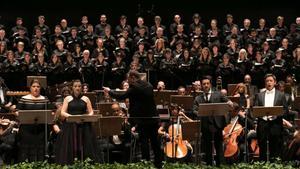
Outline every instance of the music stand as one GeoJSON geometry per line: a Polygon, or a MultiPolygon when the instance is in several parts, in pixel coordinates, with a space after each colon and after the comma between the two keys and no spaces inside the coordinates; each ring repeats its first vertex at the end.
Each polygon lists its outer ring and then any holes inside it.
{"type": "Polygon", "coordinates": [[[18,110],[19,114],[17,118],[22,126],[22,124],[30,124],[34,125],[41,124],[45,124],[45,157],[48,157],[47,140],[48,142],[48,130],[47,128],[48,124],[52,124],[54,117],[54,115],[52,115],[52,111],[50,110],[18,110]]]}
{"type": "Polygon", "coordinates": [[[237,103],[238,105],[239,103],[240,97],[228,96],[226,97],[233,102],[237,103]]]}
{"type": "Polygon", "coordinates": [[[81,115],[73,115],[69,116],[66,120],[68,122],[78,123],[91,122],[97,122],[98,120],[101,116],[99,115],[92,115],[85,114],[81,115]]]}
{"type": "Polygon", "coordinates": [[[230,109],[228,104],[226,103],[207,103],[203,104],[199,104],[198,107],[198,113],[197,115],[201,117],[214,116],[225,116],[228,112],[230,109]]]}
{"type": "Polygon", "coordinates": [[[97,106],[96,106],[99,111],[100,114],[102,114],[102,116],[113,116],[114,112],[113,113],[112,106],[113,102],[104,102],[102,103],[96,103],[97,106]]]}
{"type": "MultiPolygon", "coordinates": [[[[93,115],[84,114],[80,115],[72,115],[66,118],[66,122],[71,123],[75,123],[80,124],[88,122],[97,122],[100,117],[100,115],[93,115]]],[[[84,153],[83,140],[82,142],[83,138],[82,138],[83,136],[82,129],[80,126],[78,129],[79,141],[81,161],[83,161],[83,151],[84,153]]],[[[75,137],[74,139],[76,139],[75,137]]]]}
{"type": "Polygon", "coordinates": [[[154,96],[155,104],[158,105],[168,105],[170,102],[170,96],[172,95],[176,95],[177,93],[177,91],[173,90],[162,90],[160,91],[154,91],[154,96]]]}
{"type": "Polygon", "coordinates": [[[295,119],[295,122],[294,122],[296,126],[296,127],[300,128],[300,119],[295,119]]]}
{"type": "Polygon", "coordinates": [[[184,140],[188,140],[190,142],[194,140],[196,141],[196,159],[196,163],[200,162],[202,160],[199,160],[199,140],[200,134],[201,132],[199,126],[201,125],[201,121],[200,120],[197,120],[193,121],[184,121],[181,123],[182,129],[182,139],[184,140]]]}
{"type": "Polygon", "coordinates": [[[227,91],[229,92],[227,92],[229,96],[233,95],[235,93],[233,93],[237,85],[238,84],[228,84],[227,87],[227,91]]]}
{"type": "MultiPolygon", "coordinates": [[[[265,106],[254,106],[253,109],[253,116],[257,118],[261,118],[265,116],[278,116],[283,114],[283,106],[263,107],[265,106]]],[[[270,131],[267,131],[267,151],[266,153],[267,157],[267,161],[269,161],[270,154],[269,145],[269,135],[270,131]]],[[[267,125],[269,125],[269,118],[267,118],[267,125]]],[[[268,129],[270,128],[269,126],[268,129]]]]}
{"type": "MultiPolygon", "coordinates": [[[[229,105],[226,103],[205,103],[203,104],[199,104],[198,106],[198,110],[197,115],[200,117],[207,117],[220,116],[224,116],[228,113],[229,109],[229,105]]],[[[212,132],[212,138],[211,142],[212,146],[212,155],[211,153],[213,165],[214,163],[214,135],[212,132]]],[[[200,139],[201,141],[202,134],[200,134],[200,139]]],[[[200,132],[201,130],[201,124],[200,126],[200,132]]],[[[200,146],[201,148],[201,143],[200,146]]]]}
{"type": "Polygon", "coordinates": [[[188,111],[191,111],[193,106],[194,100],[193,96],[185,95],[171,95],[170,98],[170,102],[173,103],[177,104],[179,106],[188,111]]]}
{"type": "Polygon", "coordinates": [[[300,96],[296,96],[294,102],[293,101],[293,106],[295,110],[300,111],[300,96]]]}
{"type": "Polygon", "coordinates": [[[96,106],[97,99],[96,92],[87,92],[83,94],[85,96],[89,98],[91,102],[93,108],[97,107],[96,106]]]}
{"type": "Polygon", "coordinates": [[[54,115],[52,115],[52,110],[18,110],[19,114],[17,119],[20,121],[20,124],[52,124],[54,117],[54,115]]]}
{"type": "Polygon", "coordinates": [[[169,110],[168,108],[159,108],[158,110],[157,108],[158,114],[161,120],[169,120],[170,119],[170,115],[169,110]]]}
{"type": "MultiPolygon", "coordinates": [[[[118,95],[122,95],[126,93],[126,91],[124,90],[113,90],[114,93],[118,95]]],[[[117,99],[115,100],[120,101],[121,101],[121,102],[125,100],[117,99]]]]}
{"type": "Polygon", "coordinates": [[[99,120],[98,125],[99,133],[96,134],[100,137],[98,138],[107,138],[107,162],[109,162],[109,137],[115,135],[119,135],[121,134],[123,118],[119,116],[109,116],[105,117],[101,117],[99,120]]]}
{"type": "Polygon", "coordinates": [[[46,89],[47,87],[47,77],[45,76],[27,76],[27,86],[30,87],[30,84],[32,80],[37,79],[40,83],[42,88],[46,89]]]}

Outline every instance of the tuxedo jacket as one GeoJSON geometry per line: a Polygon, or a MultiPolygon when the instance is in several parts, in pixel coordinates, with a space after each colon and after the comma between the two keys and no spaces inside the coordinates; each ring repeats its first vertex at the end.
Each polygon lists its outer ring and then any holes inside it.
{"type": "MultiPolygon", "coordinates": [[[[208,102],[205,101],[205,94],[203,93],[196,97],[194,101],[193,110],[195,114],[198,114],[198,110],[199,104],[208,103],[217,103],[226,102],[229,100],[224,96],[222,96],[220,92],[216,91],[212,91],[208,102]]],[[[201,117],[201,126],[203,130],[208,130],[210,126],[212,126],[217,129],[222,129],[225,127],[226,123],[225,116],[211,116],[207,117],[201,117]]]]}
{"type": "MultiPolygon", "coordinates": [[[[266,123],[268,122],[262,119],[263,118],[258,118],[258,128],[257,126],[258,135],[262,135],[265,134],[265,130],[270,130],[270,133],[273,135],[280,135],[282,131],[283,127],[282,120],[282,116],[277,116],[277,118],[269,122],[270,124],[266,123]]],[[[275,96],[273,105],[276,106],[283,106],[283,113],[284,115],[287,111],[288,112],[287,102],[286,101],[285,94],[277,90],[275,90],[275,96]]],[[[254,105],[257,106],[265,106],[265,97],[266,91],[256,94],[254,105]]]]}
{"type": "MultiPolygon", "coordinates": [[[[283,106],[284,110],[283,110],[285,114],[288,110],[287,103],[286,101],[285,94],[277,90],[275,90],[275,96],[273,106],[283,106]]],[[[262,92],[261,92],[257,94],[256,93],[255,100],[255,106],[265,106],[265,97],[266,91],[262,92]]]]}

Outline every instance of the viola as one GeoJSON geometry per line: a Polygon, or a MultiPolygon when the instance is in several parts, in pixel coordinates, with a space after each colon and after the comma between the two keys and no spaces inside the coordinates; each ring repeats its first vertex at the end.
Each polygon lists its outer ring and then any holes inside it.
{"type": "Polygon", "coordinates": [[[225,146],[224,157],[227,158],[231,158],[236,159],[239,153],[239,150],[237,138],[241,135],[243,131],[243,127],[238,122],[238,117],[239,119],[238,115],[235,120],[234,118],[234,121],[226,126],[223,131],[224,131],[225,135],[224,136],[224,148],[225,146]]]}
{"type": "Polygon", "coordinates": [[[170,141],[166,143],[165,148],[164,146],[164,151],[167,157],[171,158],[180,159],[186,157],[188,152],[188,148],[182,139],[182,132],[180,122],[180,118],[178,115],[177,120],[177,124],[170,125],[168,129],[168,133],[170,137],[170,141]]]}

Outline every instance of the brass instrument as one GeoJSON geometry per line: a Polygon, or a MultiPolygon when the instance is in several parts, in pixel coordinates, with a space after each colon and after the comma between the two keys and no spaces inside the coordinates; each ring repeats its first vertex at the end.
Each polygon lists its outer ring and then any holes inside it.
{"type": "Polygon", "coordinates": [[[222,90],[222,77],[220,76],[218,76],[216,82],[216,90],[218,90],[218,91],[222,90]]]}

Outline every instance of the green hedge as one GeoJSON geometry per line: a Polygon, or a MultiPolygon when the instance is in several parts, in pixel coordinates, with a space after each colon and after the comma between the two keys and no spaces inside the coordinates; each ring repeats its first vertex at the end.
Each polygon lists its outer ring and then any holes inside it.
{"type": "MultiPolygon", "coordinates": [[[[155,169],[155,168],[152,163],[144,161],[137,163],[132,163],[125,165],[116,163],[114,164],[92,164],[90,160],[87,160],[83,162],[76,161],[73,165],[65,166],[63,166],[55,164],[50,164],[46,162],[34,162],[30,163],[26,162],[20,163],[14,165],[8,166],[2,166],[3,168],[14,169],[155,169]]],[[[299,163],[298,166],[295,162],[293,163],[283,163],[279,161],[276,163],[272,163],[256,162],[249,164],[245,163],[241,163],[232,165],[225,165],[220,168],[229,169],[284,169],[294,169],[299,168],[299,163]]],[[[163,168],[166,169],[200,169],[198,168],[205,169],[213,169],[217,167],[207,166],[201,165],[203,166],[192,164],[170,163],[165,163],[163,168]]]]}

